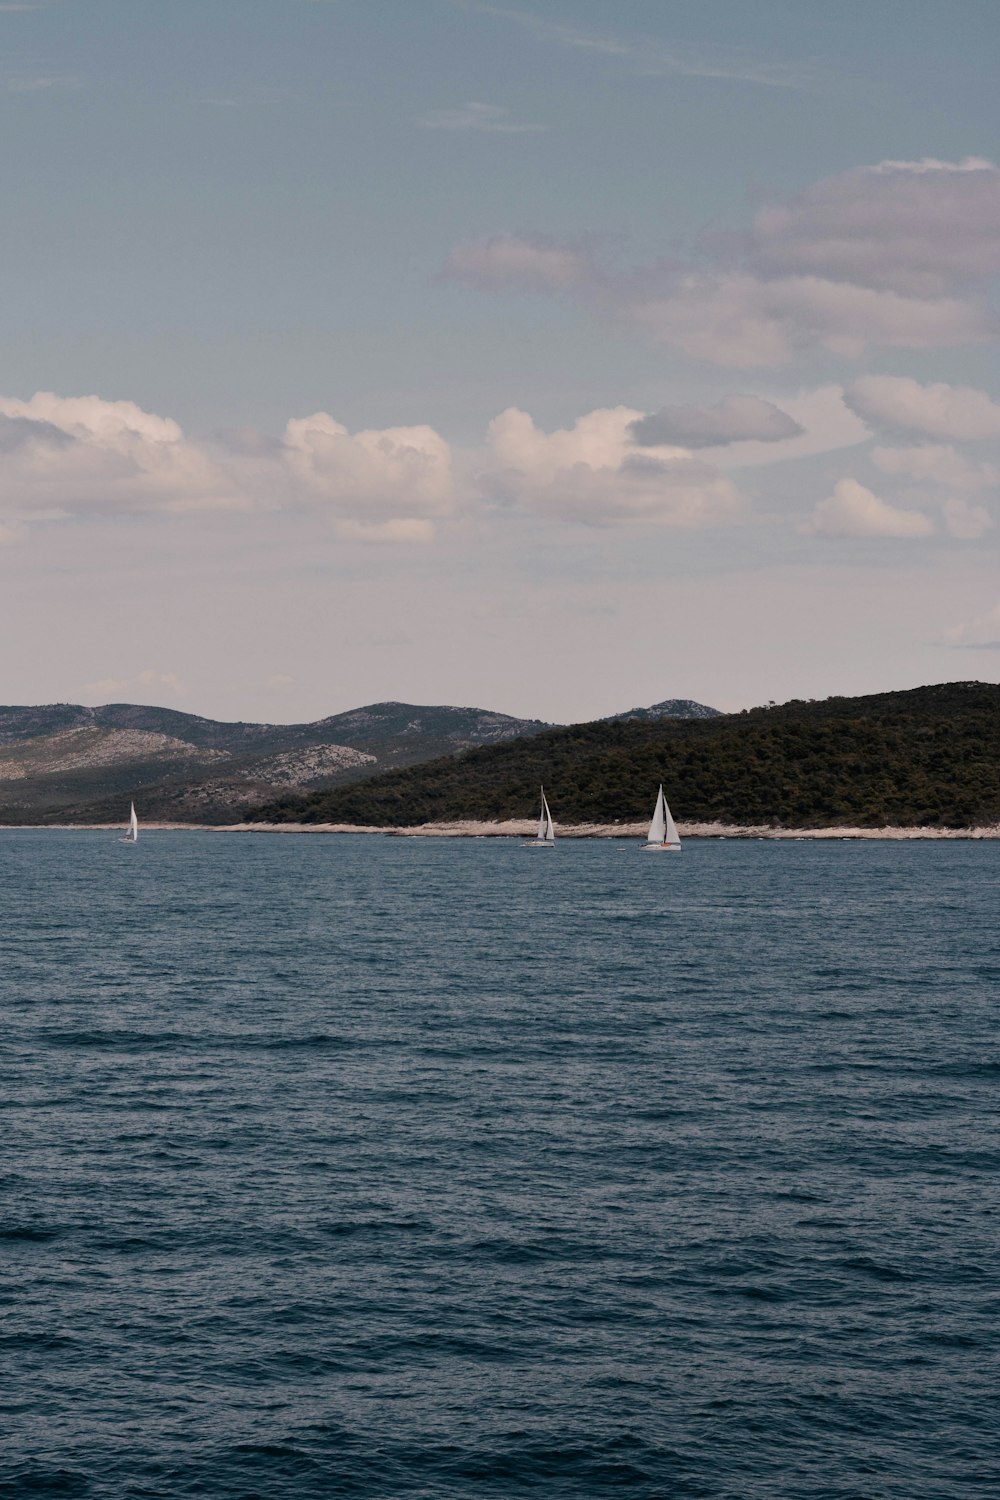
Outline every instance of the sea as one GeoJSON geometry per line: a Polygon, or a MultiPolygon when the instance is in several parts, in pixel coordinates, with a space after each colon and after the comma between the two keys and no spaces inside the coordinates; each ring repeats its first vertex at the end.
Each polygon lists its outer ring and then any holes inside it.
{"type": "Polygon", "coordinates": [[[689,840],[682,855],[647,855],[625,840],[565,841],[543,852],[511,840],[147,832],[130,848],[105,831],[0,831],[0,1496],[301,1500],[323,1497],[634,1497],[638,1500],[925,1500],[1000,1496],[1000,843],[689,840]]]}

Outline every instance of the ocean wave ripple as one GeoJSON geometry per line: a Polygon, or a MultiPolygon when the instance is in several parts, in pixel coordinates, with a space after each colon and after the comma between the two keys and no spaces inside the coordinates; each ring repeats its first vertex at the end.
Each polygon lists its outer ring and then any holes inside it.
{"type": "Polygon", "coordinates": [[[538,861],[504,841],[228,838],[163,832],[124,852],[105,834],[18,831],[1,839],[4,1158],[0,1162],[0,1493],[5,1497],[294,1497],[711,1497],[715,1500],[963,1500],[1000,1494],[999,1038],[997,1033],[999,845],[689,843],[681,861],[637,859],[626,844],[578,842],[538,861]]]}

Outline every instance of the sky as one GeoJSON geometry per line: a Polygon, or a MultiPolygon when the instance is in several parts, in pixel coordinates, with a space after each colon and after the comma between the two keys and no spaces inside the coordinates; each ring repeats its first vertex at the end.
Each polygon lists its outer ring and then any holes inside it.
{"type": "Polygon", "coordinates": [[[565,723],[683,696],[722,708],[1000,676],[1000,112],[996,92],[1000,12],[994,0],[839,0],[136,0],[0,0],[0,271],[0,702],[153,702],[225,720],[305,721],[384,699],[472,705],[565,723]]]}

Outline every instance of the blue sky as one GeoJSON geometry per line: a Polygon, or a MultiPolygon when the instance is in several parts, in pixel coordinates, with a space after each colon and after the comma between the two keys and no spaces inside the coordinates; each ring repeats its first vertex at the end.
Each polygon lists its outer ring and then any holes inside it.
{"type": "Polygon", "coordinates": [[[566,720],[678,694],[729,706],[996,674],[1000,645],[995,281],[1000,235],[995,67],[1000,18],[994,3],[820,4],[805,0],[525,0],[521,5],[460,0],[29,0],[0,6],[4,302],[0,343],[0,655],[5,701],[139,699],[230,717],[308,718],[380,698],[467,702],[566,720]],[[635,422],[659,413],[662,442],[639,442],[635,422]]]}

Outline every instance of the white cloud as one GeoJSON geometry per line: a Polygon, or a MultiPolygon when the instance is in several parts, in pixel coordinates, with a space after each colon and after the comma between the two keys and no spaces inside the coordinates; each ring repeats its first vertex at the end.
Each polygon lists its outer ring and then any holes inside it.
{"type": "Polygon", "coordinates": [[[228,508],[246,503],[228,474],[206,451],[186,441],[177,423],[154,415],[129,402],[108,402],[93,396],[68,398],[41,391],[27,401],[0,397],[0,508],[27,520],[47,514],[118,510],[135,511],[228,508]]]}
{"type": "Polygon", "coordinates": [[[956,346],[987,341],[998,333],[998,320],[981,298],[986,283],[1000,264],[1000,171],[990,162],[972,158],[962,162],[882,163],[818,181],[793,200],[761,209],[746,235],[706,243],[698,265],[669,258],[631,271],[608,271],[580,249],[538,236],[508,233],[455,249],[447,274],[481,290],[571,292],[649,337],[703,360],[734,367],[779,365],[816,346],[855,359],[870,345],[915,349],[956,346]]]}
{"type": "Polygon", "coordinates": [[[282,457],[299,495],[327,505],[347,536],[376,540],[426,540],[432,534],[431,519],[452,513],[457,500],[450,447],[430,426],[366,430],[353,434],[325,412],[287,423],[282,457]]]}
{"type": "Polygon", "coordinates": [[[482,240],[459,245],[452,253],[445,269],[445,276],[479,290],[492,291],[518,290],[523,291],[560,292],[592,280],[593,268],[587,256],[577,249],[546,237],[502,233],[482,240]]]}
{"type": "Polygon", "coordinates": [[[174,421],[145,411],[131,402],[109,402],[96,397],[63,397],[42,391],[27,401],[0,397],[0,511],[17,523],[120,512],[272,508],[283,505],[323,505],[346,536],[380,540],[424,541],[433,534],[432,519],[450,514],[457,503],[450,446],[428,426],[366,430],[353,434],[325,412],[288,422],[282,443],[251,433],[234,434],[211,445],[190,442],[174,421]]]}
{"type": "Polygon", "coordinates": [[[872,450],[871,457],[876,466],[884,473],[909,477],[919,482],[967,491],[976,491],[984,488],[1000,486],[1000,470],[993,464],[971,462],[952,447],[929,444],[902,448],[877,447],[872,450]]]}
{"type": "Polygon", "coordinates": [[[845,402],[872,427],[920,434],[943,440],[974,440],[1000,437],[1000,405],[984,392],[970,387],[953,386],[943,383],[923,385],[907,377],[867,375],[854,380],[845,390],[845,402]]]}
{"type": "Polygon", "coordinates": [[[935,529],[932,519],[918,512],[905,510],[888,504],[854,479],[847,478],[837,482],[833,494],[816,505],[812,520],[806,529],[813,534],[835,537],[917,538],[931,535],[935,529]]]}
{"type": "Polygon", "coordinates": [[[434,111],[417,121],[418,126],[423,129],[512,135],[541,132],[546,129],[545,125],[510,120],[508,111],[500,106],[474,101],[468,101],[458,108],[434,111]]]}
{"type": "Polygon", "coordinates": [[[639,331],[697,358],[728,367],[775,366],[789,362],[796,354],[818,345],[843,357],[858,358],[870,344],[917,349],[981,342],[988,336],[983,312],[958,298],[920,298],[816,276],[803,275],[766,277],[746,271],[678,272],[672,269],[662,274],[662,290],[650,285],[631,294],[623,287],[614,290],[619,312],[639,331]]]}
{"type": "Polygon", "coordinates": [[[784,411],[771,402],[753,395],[731,395],[711,406],[684,405],[666,407],[633,423],[631,429],[632,440],[642,446],[676,444],[690,448],[724,445],[747,440],[774,442],[802,435],[805,429],[784,411]]]}
{"type": "Polygon", "coordinates": [[[690,528],[704,527],[735,519],[743,507],[738,489],[714,467],[681,448],[662,446],[636,453],[630,434],[632,424],[643,417],[641,412],[621,407],[593,411],[580,418],[572,428],[547,433],[538,428],[528,413],[510,407],[490,424],[489,434],[492,462],[482,477],[484,492],[494,499],[523,506],[551,518],[599,526],[631,522],[690,528]]]}

